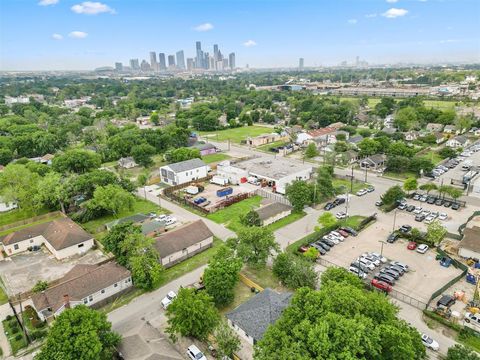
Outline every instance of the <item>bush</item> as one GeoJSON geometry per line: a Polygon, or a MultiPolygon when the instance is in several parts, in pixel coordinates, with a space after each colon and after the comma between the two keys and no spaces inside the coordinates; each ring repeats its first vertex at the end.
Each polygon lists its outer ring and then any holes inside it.
{"type": "Polygon", "coordinates": [[[13,334],[17,334],[19,332],[19,328],[16,324],[15,326],[11,325],[10,327],[12,335],[13,334]]]}
{"type": "Polygon", "coordinates": [[[428,317],[458,332],[462,331],[462,326],[458,324],[455,324],[436,313],[432,311],[426,310],[422,312],[428,317]]]}
{"type": "Polygon", "coordinates": [[[12,319],[12,315],[7,315],[6,320],[9,321],[12,319]]]}
{"type": "Polygon", "coordinates": [[[16,335],[14,339],[17,341],[19,341],[23,339],[23,334],[20,333],[16,335]]]}
{"type": "Polygon", "coordinates": [[[36,330],[29,333],[30,337],[34,340],[40,339],[46,336],[47,335],[47,331],[45,330],[36,330]]]}

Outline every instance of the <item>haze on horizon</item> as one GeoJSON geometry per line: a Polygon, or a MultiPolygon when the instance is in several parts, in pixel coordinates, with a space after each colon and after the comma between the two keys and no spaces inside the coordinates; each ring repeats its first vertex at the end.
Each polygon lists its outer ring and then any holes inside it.
{"type": "Polygon", "coordinates": [[[148,59],[150,51],[172,54],[183,48],[186,57],[194,57],[195,41],[201,41],[204,51],[213,51],[213,44],[217,44],[226,52],[236,52],[237,66],[243,67],[247,64],[254,68],[297,67],[299,57],[305,58],[305,66],[336,65],[343,61],[354,63],[356,55],[372,64],[401,63],[480,62],[480,2],[475,0],[344,0],[340,1],[250,0],[231,1],[213,0],[198,1],[192,0],[103,0],[99,1],[43,0],[27,0],[21,1],[5,0],[0,3],[0,70],[89,70],[102,66],[112,66],[117,60],[127,65],[129,58],[148,59]]]}

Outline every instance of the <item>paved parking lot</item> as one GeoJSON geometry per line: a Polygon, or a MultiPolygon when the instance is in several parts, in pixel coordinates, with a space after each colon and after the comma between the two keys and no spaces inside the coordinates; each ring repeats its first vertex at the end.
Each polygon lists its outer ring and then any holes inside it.
{"type": "Polygon", "coordinates": [[[60,261],[55,259],[52,254],[42,246],[42,251],[23,253],[10,257],[0,262],[0,275],[10,296],[30,290],[38,281],[52,281],[61,277],[77,264],[94,264],[106,259],[105,255],[99,250],[92,250],[80,257],[74,257],[60,261]]]}
{"type": "MultiPolygon", "coordinates": [[[[452,267],[448,268],[441,267],[435,259],[436,253],[429,249],[426,254],[420,254],[415,251],[408,250],[406,247],[407,243],[405,240],[399,240],[393,244],[383,243],[383,255],[390,260],[399,261],[408,265],[411,270],[398,280],[394,287],[395,290],[424,302],[428,301],[432,293],[452,279],[456,276],[460,274],[460,271],[452,267]]],[[[344,242],[337,245],[322,257],[336,265],[348,268],[353,261],[364,252],[382,252],[382,244],[380,240],[386,240],[392,229],[392,225],[388,226],[388,219],[385,214],[380,214],[378,220],[363,231],[356,237],[349,236],[344,242]]],[[[398,213],[397,218],[397,224],[411,223],[413,219],[410,215],[398,213]]]]}

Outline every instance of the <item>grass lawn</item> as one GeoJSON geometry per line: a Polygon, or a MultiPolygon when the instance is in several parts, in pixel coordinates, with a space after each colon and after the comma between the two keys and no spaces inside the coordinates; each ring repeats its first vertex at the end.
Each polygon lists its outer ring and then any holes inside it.
{"type": "Polygon", "coordinates": [[[30,227],[36,225],[48,222],[61,217],[61,215],[58,215],[54,216],[50,216],[44,219],[38,221],[23,225],[19,226],[6,230],[0,232],[0,236],[3,236],[13,232],[19,231],[19,230],[30,227]]]}
{"type": "Polygon", "coordinates": [[[424,104],[426,108],[430,108],[431,107],[442,110],[451,109],[453,109],[456,105],[455,106],[456,102],[457,101],[434,100],[424,100],[424,104]]]}
{"type": "MultiPolygon", "coordinates": [[[[214,237],[213,246],[210,248],[198,254],[165,270],[161,279],[157,285],[156,283],[155,289],[156,289],[178,278],[185,274],[194,270],[201,266],[206,265],[211,257],[215,254],[222,242],[219,238],[214,237]]],[[[113,302],[108,304],[100,310],[107,313],[127,304],[136,297],[145,293],[147,291],[140,289],[136,289],[131,292],[125,294],[121,296],[113,302]]]]}
{"type": "Polygon", "coordinates": [[[387,171],[383,173],[384,178],[385,177],[389,177],[395,179],[402,180],[402,181],[408,178],[414,177],[415,178],[419,177],[418,176],[417,174],[409,172],[399,173],[389,172],[387,171]]]}
{"type": "Polygon", "coordinates": [[[0,277],[0,305],[2,305],[8,302],[8,297],[4,290],[4,285],[0,277]]]}
{"type": "Polygon", "coordinates": [[[11,321],[3,320],[2,322],[6,336],[9,342],[13,355],[15,355],[20,350],[27,347],[27,344],[24,333],[22,332],[20,327],[15,317],[12,317],[11,321]],[[16,331],[13,330],[15,327],[16,331]]]}
{"type": "Polygon", "coordinates": [[[45,208],[44,209],[36,210],[31,210],[17,209],[3,213],[1,214],[0,219],[0,226],[6,225],[12,223],[30,218],[34,216],[42,215],[47,213],[51,210],[49,210],[45,208]]]}
{"type": "Polygon", "coordinates": [[[262,200],[262,196],[255,196],[234,204],[230,206],[216,212],[212,214],[207,215],[207,218],[220,224],[226,224],[228,228],[234,231],[238,230],[242,226],[240,223],[240,216],[247,214],[251,210],[259,207],[262,200]]]}
{"type": "Polygon", "coordinates": [[[275,231],[296,221],[302,218],[307,214],[303,211],[299,213],[292,213],[289,215],[267,226],[271,231],[275,231]]]}
{"type": "Polygon", "coordinates": [[[267,152],[271,152],[269,148],[283,146],[290,143],[287,141],[277,141],[275,142],[274,142],[257,147],[254,149],[261,151],[267,152]]]}
{"type": "MultiPolygon", "coordinates": [[[[351,184],[351,180],[344,179],[334,178],[332,182],[337,194],[342,193],[346,193],[347,189],[350,193],[351,184]]],[[[361,181],[355,180],[353,182],[353,193],[357,193],[356,192],[369,186],[369,184],[361,181]]]]}
{"type": "Polygon", "coordinates": [[[92,234],[96,234],[103,231],[102,227],[107,223],[120,218],[140,213],[146,214],[150,212],[155,212],[158,214],[167,213],[167,210],[161,208],[157,205],[149,201],[137,197],[132,210],[126,210],[122,212],[116,216],[110,215],[104,216],[98,219],[92,220],[80,225],[87,231],[92,234]]]}
{"type": "Polygon", "coordinates": [[[431,160],[434,165],[435,163],[435,165],[439,163],[443,160],[441,156],[436,152],[432,150],[422,155],[422,157],[427,159],[431,160]]]}
{"type": "Polygon", "coordinates": [[[346,219],[339,221],[339,225],[342,226],[352,227],[352,228],[356,229],[362,221],[366,218],[365,216],[355,215],[353,216],[351,216],[346,219]]]}
{"type": "Polygon", "coordinates": [[[241,271],[245,276],[259,285],[264,288],[268,288],[275,289],[279,291],[284,291],[287,289],[281,285],[277,278],[274,275],[269,267],[257,268],[246,266],[241,271]]]}
{"type": "Polygon", "coordinates": [[[213,154],[207,155],[202,157],[202,160],[207,164],[218,162],[229,159],[232,157],[228,155],[223,153],[215,153],[217,154],[213,154]]]}
{"type": "Polygon", "coordinates": [[[242,140],[246,140],[247,137],[254,137],[259,135],[273,132],[273,129],[268,127],[255,125],[251,126],[246,126],[242,127],[216,131],[204,132],[202,131],[198,132],[199,135],[204,137],[206,136],[210,139],[216,141],[225,141],[229,140],[236,143],[240,143],[242,140]]]}
{"type": "Polygon", "coordinates": [[[242,282],[239,280],[234,289],[234,301],[229,305],[219,310],[221,314],[225,314],[231,311],[240,305],[248,300],[255,295],[255,293],[251,291],[251,289],[242,282]]]}

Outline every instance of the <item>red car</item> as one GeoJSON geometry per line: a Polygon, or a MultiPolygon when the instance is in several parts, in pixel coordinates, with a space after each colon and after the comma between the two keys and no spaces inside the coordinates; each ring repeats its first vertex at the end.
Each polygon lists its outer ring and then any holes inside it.
{"type": "Polygon", "coordinates": [[[305,246],[300,246],[298,249],[299,252],[302,253],[306,252],[310,247],[307,245],[303,245],[305,246]]]}
{"type": "Polygon", "coordinates": [[[407,246],[407,249],[411,250],[415,250],[417,246],[417,243],[415,242],[409,242],[407,246]]]}
{"type": "Polygon", "coordinates": [[[342,236],[346,238],[347,237],[349,236],[349,233],[345,232],[347,231],[342,230],[338,230],[336,231],[342,235],[342,236]]]}
{"type": "Polygon", "coordinates": [[[371,285],[378,289],[388,293],[389,292],[392,290],[392,286],[388,284],[385,282],[374,279],[373,280],[372,278],[371,285]]]}

